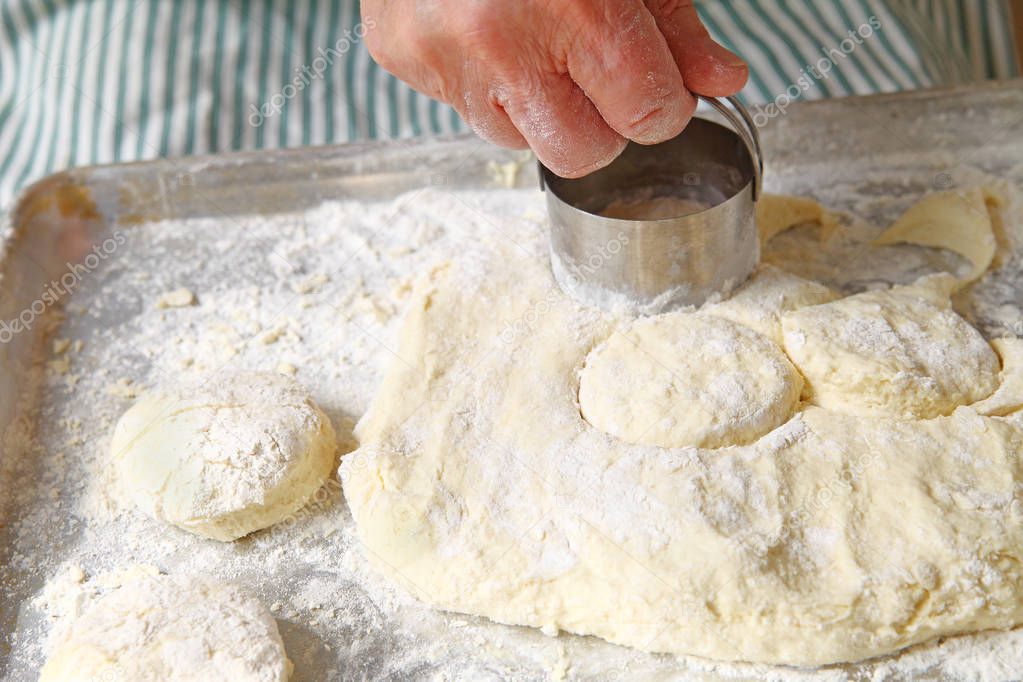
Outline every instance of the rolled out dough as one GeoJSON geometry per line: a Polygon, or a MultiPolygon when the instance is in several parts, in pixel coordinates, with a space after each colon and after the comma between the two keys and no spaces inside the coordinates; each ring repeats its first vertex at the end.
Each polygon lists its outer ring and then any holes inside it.
{"type": "MultiPolygon", "coordinates": [[[[715,449],[649,446],[603,432],[583,419],[577,399],[583,366],[592,350],[632,321],[587,309],[560,295],[543,261],[514,251],[481,246],[466,263],[432,271],[412,296],[395,362],[356,431],[362,446],[342,460],[340,476],[367,555],[382,572],[436,607],[486,616],[496,621],[592,635],[645,650],[693,654],[717,659],[815,665],[873,657],[942,635],[1010,626],[1023,621],[1023,520],[1018,502],[1023,480],[1023,415],[1010,409],[1022,396],[996,394],[1000,416],[984,416],[970,406],[943,404],[946,415],[924,420],[855,416],[801,403],[783,424],[749,444],[715,449]]],[[[676,312],[656,318],[668,338],[709,313],[743,324],[778,342],[783,320],[835,295],[819,286],[763,268],[745,290],[775,292],[766,312],[755,296],[737,297],[699,313],[676,312]]],[[[677,354],[663,360],[676,371],[692,370],[691,359],[677,354]]],[[[897,293],[876,293],[876,308],[899,304],[897,293]]],[[[901,350],[931,349],[943,340],[922,338],[901,350]]],[[[624,373],[641,356],[620,356],[624,373]]],[[[957,326],[949,316],[939,335],[957,326]]],[[[953,402],[973,395],[943,394],[953,402]]]]}
{"type": "Polygon", "coordinates": [[[1023,339],[1015,338],[1001,338],[992,340],[991,344],[1000,357],[1002,369],[997,390],[993,394],[970,406],[980,414],[994,416],[1006,416],[1023,409],[1023,339]]]}
{"type": "Polygon", "coordinates": [[[708,314],[722,317],[759,332],[773,341],[780,347],[783,343],[781,314],[803,307],[832,301],[838,298],[838,294],[822,284],[801,278],[768,264],[761,264],[755,275],[726,300],[706,305],[702,311],[708,314]]]}
{"type": "Polygon", "coordinates": [[[829,230],[833,229],[836,223],[835,218],[814,200],[801,197],[765,194],[761,196],[756,205],[756,221],[761,244],[765,243],[778,234],[798,225],[809,223],[818,223],[825,231],[822,236],[826,236],[829,230]]]}

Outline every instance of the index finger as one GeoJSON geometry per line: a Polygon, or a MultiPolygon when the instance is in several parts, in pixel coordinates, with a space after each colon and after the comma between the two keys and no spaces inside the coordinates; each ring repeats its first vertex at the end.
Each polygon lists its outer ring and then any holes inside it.
{"type": "Polygon", "coordinates": [[[686,87],[675,59],[653,16],[641,0],[591,0],[574,4],[569,24],[575,34],[568,44],[566,59],[569,74],[593,103],[609,126],[624,137],[646,145],[672,139],[683,130],[695,110],[696,102],[686,87]]]}
{"type": "Polygon", "coordinates": [[[692,92],[708,96],[722,96],[733,95],[742,89],[748,77],[748,67],[741,58],[713,40],[699,17],[693,0],[646,0],[646,4],[652,14],[670,49],[688,87],[692,92]]]}

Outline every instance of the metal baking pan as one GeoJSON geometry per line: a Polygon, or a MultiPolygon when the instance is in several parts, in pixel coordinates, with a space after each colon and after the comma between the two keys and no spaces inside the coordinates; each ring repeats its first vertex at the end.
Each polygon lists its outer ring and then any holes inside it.
{"type": "MultiPolygon", "coordinates": [[[[264,532],[228,546],[176,534],[146,550],[98,548],[74,511],[77,497],[89,482],[65,485],[81,453],[91,452],[126,403],[115,395],[82,394],[52,375],[52,337],[89,343],[102,328],[125,323],[137,312],[129,302],[103,299],[104,288],[53,295],[52,283],[116,235],[149,230],[163,220],[206,219],[229,227],[210,230],[208,241],[236,240],[238,250],[260,248],[245,243],[244,222],[252,215],[301,213],[324,202],[349,199],[385,201],[427,185],[462,191],[498,186],[493,163],[521,162],[523,157],[464,136],[451,139],[391,142],[169,160],[69,170],[43,180],[24,191],[5,220],[0,259],[0,363],[0,673],[7,679],[33,679],[45,655],[40,643],[52,626],[33,602],[64,562],[74,559],[89,576],[129,562],[150,562],[173,572],[190,552],[209,558],[209,571],[249,583],[276,615],[299,680],[332,679],[768,679],[782,671],[760,666],[716,666],[712,663],[637,652],[589,638],[564,635],[555,638],[466,616],[434,612],[399,594],[382,603],[369,575],[349,569],[360,562],[351,520],[337,486],[320,511],[328,526],[303,520],[281,533],[264,532]],[[338,586],[334,606],[300,595],[313,580],[338,586]],[[76,427],[83,435],[70,439],[62,415],[87,415],[93,409],[98,417],[76,427]]],[[[1023,81],[800,104],[772,117],[762,114],[767,191],[810,196],[881,225],[927,191],[971,184],[979,177],[996,177],[1018,187],[1023,176],[1023,81]]],[[[953,679],[941,662],[903,669],[890,658],[820,671],[783,671],[795,679],[953,679]]],[[[135,256],[152,274],[152,290],[132,293],[153,297],[167,284],[159,273],[174,272],[190,259],[207,258],[187,272],[212,278],[217,267],[201,236],[194,245],[154,251],[150,261],[135,256]]],[[[989,304],[1020,309],[1019,258],[988,279],[989,304]]],[[[154,358],[141,352],[117,369],[145,378],[154,358]]],[[[991,305],[977,310],[976,321],[989,336],[1006,332],[1004,321],[984,318],[991,305]]],[[[515,186],[536,192],[535,168],[527,162],[515,176],[515,186]]],[[[94,270],[109,286],[125,274],[103,261],[94,270]]],[[[334,406],[327,409],[336,422],[348,424],[360,415],[334,406]]],[[[84,383],[111,370],[81,361],[84,383]]],[[[1023,652],[1023,638],[1017,631],[980,637],[1014,638],[1016,652],[1023,652]]]]}

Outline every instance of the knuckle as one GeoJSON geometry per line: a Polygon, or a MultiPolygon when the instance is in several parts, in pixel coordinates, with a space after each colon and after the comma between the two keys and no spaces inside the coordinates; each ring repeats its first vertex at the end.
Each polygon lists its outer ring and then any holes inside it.
{"type": "Polygon", "coordinates": [[[628,137],[647,137],[659,134],[671,116],[662,104],[658,104],[651,107],[635,111],[625,125],[628,137]]]}
{"type": "Polygon", "coordinates": [[[619,137],[609,139],[600,143],[589,142],[582,144],[576,144],[545,162],[552,171],[565,178],[578,178],[607,165],[617,157],[625,147],[627,140],[619,137]]]}
{"type": "Polygon", "coordinates": [[[623,123],[621,133],[628,138],[643,142],[658,142],[673,138],[681,132],[687,122],[688,118],[682,108],[674,101],[661,99],[653,101],[643,107],[634,110],[627,120],[623,123]]]}
{"type": "Polygon", "coordinates": [[[537,115],[542,110],[549,108],[551,98],[548,87],[540,77],[538,73],[531,69],[521,69],[513,73],[506,70],[499,70],[495,75],[495,83],[491,86],[489,91],[490,101],[504,110],[515,111],[537,115]]]}

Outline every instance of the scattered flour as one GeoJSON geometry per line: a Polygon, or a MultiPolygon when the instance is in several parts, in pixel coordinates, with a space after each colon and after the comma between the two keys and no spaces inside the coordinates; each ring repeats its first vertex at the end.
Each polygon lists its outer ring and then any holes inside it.
{"type": "MultiPolygon", "coordinates": [[[[64,370],[43,367],[43,404],[14,442],[20,449],[4,525],[0,532],[0,602],[22,605],[16,615],[5,610],[0,651],[11,647],[2,671],[14,679],[32,678],[48,652],[48,637],[101,594],[104,576],[125,566],[145,563],[169,574],[202,574],[246,584],[273,612],[295,669],[294,680],[341,679],[541,680],[556,677],[603,680],[662,679],[818,681],[932,679],[1009,680],[1023,668],[1023,630],[954,638],[860,665],[812,671],[652,655],[577,636],[548,637],[537,631],[494,624],[482,619],[431,611],[368,569],[337,481],[331,478],[306,506],[275,526],[226,545],[167,527],[118,502],[109,487],[107,451],[114,421],[130,403],[127,394],[175,378],[194,378],[221,368],[294,372],[333,422],[343,453],[354,449],[350,430],[368,403],[394,353],[396,330],[412,279],[478,241],[504,241],[543,259],[545,212],[540,192],[517,190],[450,193],[432,188],[384,203],[330,203],[295,214],[145,224],[126,230],[126,244],[75,293],[56,338],[62,339],[51,358],[68,358],[64,370]],[[157,308],[152,302],[182,286],[195,294],[187,304],[157,308]]],[[[824,273],[829,284],[847,292],[933,265],[924,257],[904,258],[905,248],[883,262],[881,275],[843,259],[858,241],[876,235],[878,229],[855,224],[807,259],[769,248],[769,262],[800,261],[803,276],[824,273]]],[[[968,304],[989,334],[1003,319],[1014,325],[1017,318],[984,314],[1019,302],[1023,286],[1017,277],[994,272],[991,298],[981,281],[968,304]]],[[[778,238],[807,252],[820,243],[815,232],[796,229],[778,238]]]]}

